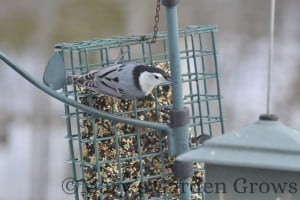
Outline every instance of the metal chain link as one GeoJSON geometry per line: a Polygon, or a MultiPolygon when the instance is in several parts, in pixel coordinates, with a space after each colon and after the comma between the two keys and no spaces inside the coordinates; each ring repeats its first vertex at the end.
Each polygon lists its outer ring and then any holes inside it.
{"type": "Polygon", "coordinates": [[[155,43],[156,41],[158,29],[159,18],[160,6],[160,0],[157,0],[156,11],[155,17],[154,19],[155,23],[153,29],[154,34],[153,32],[153,39],[152,37],[151,43],[155,43]]]}

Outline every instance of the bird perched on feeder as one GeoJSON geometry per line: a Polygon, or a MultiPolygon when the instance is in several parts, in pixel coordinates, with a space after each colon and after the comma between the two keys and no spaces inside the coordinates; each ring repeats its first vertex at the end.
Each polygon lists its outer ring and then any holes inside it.
{"type": "Polygon", "coordinates": [[[97,93],[114,97],[126,99],[142,98],[150,94],[154,87],[163,84],[171,84],[170,78],[164,71],[158,68],[138,63],[128,63],[126,64],[116,64],[106,67],[95,70],[83,75],[67,75],[67,84],[75,84],[93,91],[97,93]]]}

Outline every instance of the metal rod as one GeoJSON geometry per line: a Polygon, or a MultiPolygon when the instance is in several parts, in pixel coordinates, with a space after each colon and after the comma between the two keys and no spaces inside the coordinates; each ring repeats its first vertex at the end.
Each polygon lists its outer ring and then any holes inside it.
{"type": "Polygon", "coordinates": [[[267,115],[270,115],[271,89],[271,79],[273,62],[273,58],[274,40],[274,34],[275,16],[275,8],[276,0],[271,0],[270,19],[270,24],[269,43],[269,52],[268,65],[268,69],[267,74],[268,72],[267,79],[267,94],[266,111],[267,115]]]}
{"type": "MultiPolygon", "coordinates": [[[[219,117],[221,128],[221,133],[224,134],[225,132],[224,124],[223,122],[223,118],[222,103],[221,99],[222,99],[221,95],[217,98],[218,102],[219,113],[220,117],[219,117]]],[[[220,84],[219,77],[218,66],[218,62],[216,52],[213,57],[214,57],[215,69],[216,76],[217,90],[217,94],[221,94],[220,84]]],[[[213,51],[215,52],[217,51],[216,44],[215,29],[211,34],[212,39],[212,43],[213,51]]]]}
{"type": "MultiPolygon", "coordinates": [[[[79,180],[77,180],[76,163],[74,162],[75,158],[74,155],[73,140],[71,139],[72,137],[71,124],[69,116],[67,119],[66,117],[67,134],[68,142],[70,153],[70,159],[72,166],[72,174],[73,180],[77,182],[79,180]]],[[[74,189],[75,200],[79,200],[78,188],[75,188],[79,186],[77,185],[75,185],[74,189]]],[[[70,113],[69,106],[68,108],[65,104],[65,112],[68,117],[70,113]]]]}
{"type": "Polygon", "coordinates": [[[0,52],[0,59],[13,69],[23,77],[35,86],[49,95],[60,101],[64,102],[64,103],[84,111],[93,115],[96,117],[106,118],[107,119],[120,122],[131,124],[138,126],[142,126],[165,131],[170,135],[172,134],[172,130],[168,125],[159,123],[145,121],[123,117],[104,112],[99,111],[93,108],[77,102],[62,95],[58,94],[58,93],[42,83],[23,70],[11,61],[8,57],[3,54],[5,53],[0,52]]]}
{"type": "MultiPolygon", "coordinates": [[[[173,83],[172,87],[172,91],[173,109],[176,110],[183,110],[184,108],[183,96],[182,85],[182,76],[180,63],[179,42],[178,22],[177,13],[177,8],[176,4],[171,6],[166,6],[167,30],[168,33],[169,57],[171,69],[171,74],[173,83]]],[[[189,151],[188,130],[187,125],[177,127],[173,127],[173,133],[174,139],[172,139],[168,142],[174,143],[168,147],[176,145],[176,148],[172,148],[173,154],[178,155],[189,151]]],[[[185,179],[179,179],[179,186],[180,190],[181,200],[187,200],[191,199],[190,184],[190,177],[185,179]]]]}

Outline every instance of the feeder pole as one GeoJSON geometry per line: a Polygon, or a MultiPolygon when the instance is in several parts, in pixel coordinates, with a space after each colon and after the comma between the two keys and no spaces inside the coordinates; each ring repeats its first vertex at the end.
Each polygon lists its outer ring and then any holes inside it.
{"type": "MultiPolygon", "coordinates": [[[[182,85],[182,76],[180,63],[179,42],[179,34],[177,12],[177,5],[180,0],[162,0],[163,5],[166,7],[166,18],[167,22],[168,42],[169,59],[170,63],[172,80],[173,81],[172,88],[172,93],[173,109],[171,112],[170,121],[170,125],[173,131],[172,135],[169,135],[169,153],[174,156],[184,153],[189,151],[188,129],[187,126],[189,118],[188,109],[184,108],[182,85]]],[[[181,171],[184,173],[180,174],[174,173],[177,178],[178,178],[181,198],[181,200],[187,200],[191,199],[190,184],[190,178],[193,174],[193,168],[191,162],[188,167],[182,167],[185,166],[174,162],[174,171],[181,171]]]]}

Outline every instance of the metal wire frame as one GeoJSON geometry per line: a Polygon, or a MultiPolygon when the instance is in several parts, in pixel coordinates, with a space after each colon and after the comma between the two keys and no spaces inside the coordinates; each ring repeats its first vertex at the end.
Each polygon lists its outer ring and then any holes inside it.
{"type": "MultiPolygon", "coordinates": [[[[88,189],[93,188],[98,189],[97,198],[106,199],[105,188],[110,187],[119,188],[114,193],[125,200],[128,190],[123,186],[129,183],[139,183],[139,198],[143,199],[154,198],[166,199],[177,198],[178,193],[170,194],[166,188],[170,186],[167,177],[175,178],[170,171],[166,170],[167,154],[163,132],[153,129],[139,130],[120,135],[117,130],[118,122],[112,121],[112,136],[99,137],[97,127],[98,117],[91,115],[87,115],[82,110],[65,105],[65,113],[67,128],[67,138],[69,142],[70,155],[73,177],[76,183],[75,198],[91,199],[88,189]],[[156,134],[158,138],[157,151],[146,154],[142,154],[143,148],[141,144],[142,136],[156,134]],[[98,150],[98,144],[107,141],[112,141],[116,152],[111,159],[103,160],[98,150]],[[124,138],[136,138],[136,153],[125,156],[121,153],[122,147],[119,141],[124,138]],[[144,175],[145,167],[143,160],[148,158],[157,158],[160,163],[160,173],[144,175]],[[125,166],[130,160],[137,160],[139,164],[135,178],[122,179],[125,166]],[[117,180],[113,180],[108,183],[103,181],[104,167],[109,165],[116,165],[117,180]],[[151,184],[151,180],[159,179],[163,188],[157,196],[147,196],[147,184],[151,184]],[[94,163],[84,160],[84,148],[85,144],[91,144],[94,150],[94,163]],[[83,137],[82,122],[87,119],[91,124],[92,137],[87,138],[83,137]],[[87,167],[94,169],[96,184],[86,183],[87,167]]],[[[191,111],[190,122],[190,135],[192,139],[202,134],[224,133],[219,78],[215,39],[216,26],[190,26],[179,31],[181,45],[180,49],[181,63],[183,71],[182,75],[184,92],[184,103],[191,111]]],[[[161,31],[157,36],[156,44],[151,43],[152,34],[127,37],[116,37],[108,39],[94,39],[86,41],[57,44],[54,49],[60,53],[64,61],[66,69],[69,73],[83,74],[94,68],[106,66],[115,62],[119,56],[119,62],[137,61],[151,64],[168,62],[167,41],[167,34],[161,31]]],[[[155,107],[138,107],[137,101],[133,101],[133,109],[122,112],[112,109],[111,114],[124,116],[132,114],[134,119],[138,119],[140,113],[154,110],[158,120],[162,109],[169,109],[173,104],[162,105],[158,98],[156,89],[153,97],[155,107]]],[[[79,102],[81,98],[85,98],[92,102],[94,94],[87,92],[82,93],[78,92],[76,87],[65,87],[62,94],[79,102]]],[[[195,200],[201,191],[193,191],[195,200]]],[[[191,139],[191,148],[197,147],[197,143],[193,143],[191,139]]],[[[116,101],[112,100],[112,105],[116,101]]],[[[197,171],[202,170],[198,167],[197,171]]]]}

